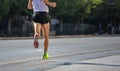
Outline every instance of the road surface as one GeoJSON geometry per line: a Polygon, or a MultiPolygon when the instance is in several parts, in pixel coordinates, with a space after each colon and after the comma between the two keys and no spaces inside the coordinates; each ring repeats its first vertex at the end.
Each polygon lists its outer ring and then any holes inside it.
{"type": "Polygon", "coordinates": [[[38,49],[35,49],[33,46],[33,41],[32,39],[22,40],[0,40],[0,71],[44,71],[57,67],[65,65],[70,65],[70,64],[86,60],[98,59],[101,58],[115,55],[119,55],[120,53],[120,38],[119,36],[117,37],[86,37],[68,38],[54,38],[50,39],[50,44],[48,54],[49,52],[50,58],[47,60],[42,60],[43,50],[43,39],[40,39],[39,42],[40,45],[38,49]]]}

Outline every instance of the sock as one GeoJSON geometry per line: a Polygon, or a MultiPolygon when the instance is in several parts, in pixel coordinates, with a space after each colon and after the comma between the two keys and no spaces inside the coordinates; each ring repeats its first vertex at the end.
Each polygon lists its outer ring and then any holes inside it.
{"type": "Polygon", "coordinates": [[[44,55],[48,54],[46,53],[48,52],[44,51],[44,55]]]}

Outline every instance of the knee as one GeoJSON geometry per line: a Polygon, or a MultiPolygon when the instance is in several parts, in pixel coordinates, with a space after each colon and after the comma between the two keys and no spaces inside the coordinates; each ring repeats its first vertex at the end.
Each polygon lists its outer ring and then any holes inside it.
{"type": "Polygon", "coordinates": [[[47,40],[48,40],[49,37],[48,36],[44,36],[44,39],[47,40]]]}

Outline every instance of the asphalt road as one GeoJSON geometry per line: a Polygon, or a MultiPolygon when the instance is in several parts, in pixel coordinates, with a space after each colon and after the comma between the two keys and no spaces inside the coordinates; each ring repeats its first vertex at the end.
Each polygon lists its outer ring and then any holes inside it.
{"type": "Polygon", "coordinates": [[[42,60],[43,50],[43,39],[41,39],[39,40],[40,44],[40,47],[37,49],[36,50],[33,46],[33,40],[29,39],[25,40],[0,40],[0,71],[43,71],[47,70],[64,65],[68,65],[75,62],[80,61],[88,60],[101,58],[109,56],[116,55],[120,54],[120,37],[81,37],[83,38],[79,37],[75,38],[54,38],[50,39],[50,44],[48,54],[49,52],[50,57],[47,61],[42,60]]]}

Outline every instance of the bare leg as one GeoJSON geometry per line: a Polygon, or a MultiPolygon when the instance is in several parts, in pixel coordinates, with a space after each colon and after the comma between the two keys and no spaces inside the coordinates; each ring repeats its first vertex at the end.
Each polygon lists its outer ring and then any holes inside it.
{"type": "Polygon", "coordinates": [[[34,23],[34,43],[33,44],[35,48],[38,48],[39,47],[39,43],[38,40],[40,37],[41,24],[39,23],[34,23]]]}
{"type": "Polygon", "coordinates": [[[42,26],[42,30],[44,38],[44,53],[46,53],[48,49],[49,41],[48,37],[49,39],[49,33],[50,25],[48,22],[47,24],[43,24],[42,26]]]}
{"type": "Polygon", "coordinates": [[[39,39],[40,37],[41,25],[42,24],[33,22],[34,24],[34,38],[37,34],[38,36],[39,39]]]}

